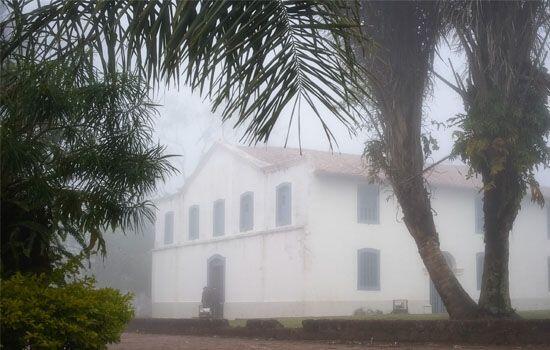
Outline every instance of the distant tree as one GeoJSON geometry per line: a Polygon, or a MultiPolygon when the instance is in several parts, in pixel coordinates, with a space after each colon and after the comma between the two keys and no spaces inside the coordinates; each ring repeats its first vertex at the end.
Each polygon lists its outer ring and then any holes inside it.
{"type": "Polygon", "coordinates": [[[364,78],[370,88],[373,104],[368,125],[372,134],[372,139],[366,143],[365,156],[371,167],[371,176],[378,176],[381,171],[387,176],[402,210],[405,223],[418,248],[419,253],[435,286],[452,318],[475,318],[479,316],[477,305],[462,287],[445,259],[440,247],[439,238],[434,222],[430,198],[424,179],[425,159],[430,155],[433,139],[423,133],[423,100],[429,85],[429,79],[437,43],[445,29],[440,2],[432,1],[363,1],[360,9],[362,24],[367,36],[376,44],[370,51],[357,50],[358,58],[370,74],[364,78]]]}
{"type": "Polygon", "coordinates": [[[483,195],[485,258],[479,305],[486,314],[501,316],[515,315],[510,299],[508,266],[509,262],[509,235],[526,192],[529,187],[533,201],[543,204],[544,200],[534,176],[536,167],[549,165],[549,151],[547,144],[550,127],[550,112],[548,108],[548,99],[550,95],[550,77],[544,63],[548,50],[548,40],[550,21],[550,3],[546,1],[462,1],[451,3],[450,15],[460,46],[465,53],[468,63],[468,77],[465,83],[459,80],[455,88],[463,98],[466,112],[453,120],[459,128],[454,152],[470,165],[472,173],[480,174],[483,181],[483,195]]]}
{"type": "Polygon", "coordinates": [[[146,223],[140,232],[133,232],[129,231],[124,234],[118,230],[105,232],[103,236],[108,253],[104,256],[96,255],[90,259],[90,263],[82,273],[87,274],[91,273],[95,277],[98,287],[108,287],[117,289],[123,292],[131,292],[134,297],[133,301],[136,315],[140,317],[150,316],[151,308],[151,296],[152,258],[151,251],[154,247],[154,225],[146,223]]]}
{"type": "Polygon", "coordinates": [[[129,75],[102,75],[76,62],[65,63],[58,61],[38,64],[24,60],[13,60],[3,64],[0,79],[0,123],[1,130],[0,167],[1,233],[1,262],[2,276],[10,275],[17,271],[37,273],[50,271],[52,267],[64,259],[96,251],[105,252],[105,241],[102,233],[106,228],[139,229],[143,223],[154,219],[153,205],[145,198],[155,190],[157,181],[162,180],[171,172],[172,168],[161,146],[154,143],[151,136],[151,119],[155,112],[154,106],[148,98],[148,90],[140,79],[129,75]],[[69,236],[80,246],[76,251],[67,248],[65,242],[69,236]]]}

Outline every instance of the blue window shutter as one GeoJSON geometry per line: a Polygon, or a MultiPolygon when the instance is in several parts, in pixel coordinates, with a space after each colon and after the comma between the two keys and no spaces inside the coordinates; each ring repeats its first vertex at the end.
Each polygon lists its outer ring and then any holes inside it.
{"type": "Polygon", "coordinates": [[[357,221],[360,223],[375,224],[379,224],[379,185],[359,184],[357,191],[357,221]]]}
{"type": "Polygon", "coordinates": [[[484,265],[484,254],[485,253],[481,252],[476,254],[476,272],[477,290],[481,289],[482,280],[484,265]]]}
{"type": "Polygon", "coordinates": [[[366,256],[365,252],[362,250],[358,250],[357,261],[357,274],[358,272],[357,279],[358,283],[357,284],[357,288],[360,290],[364,290],[366,287],[366,276],[365,278],[366,270],[365,272],[366,268],[365,269],[366,264],[365,260],[366,256]]]}
{"type": "Polygon", "coordinates": [[[215,201],[213,207],[213,236],[220,236],[224,235],[225,231],[225,199],[220,199],[215,201]]]}
{"type": "Polygon", "coordinates": [[[357,269],[358,273],[358,279],[357,286],[359,290],[368,290],[375,291],[380,290],[380,254],[379,250],[369,248],[366,248],[358,250],[358,265],[357,269]]]}
{"type": "Polygon", "coordinates": [[[241,232],[252,230],[254,225],[254,201],[253,192],[246,192],[241,195],[240,202],[240,222],[239,226],[241,232]]]}
{"type": "Polygon", "coordinates": [[[475,232],[479,234],[483,234],[484,232],[484,217],[483,206],[483,202],[481,194],[477,194],[475,198],[475,232]]]}
{"type": "Polygon", "coordinates": [[[165,218],[164,223],[165,223],[164,230],[164,244],[169,244],[173,243],[174,227],[174,211],[170,211],[165,214],[165,218]]]}
{"type": "Polygon", "coordinates": [[[277,186],[276,191],[276,226],[290,225],[292,221],[292,198],[291,183],[284,183],[277,186]]]}
{"type": "Polygon", "coordinates": [[[188,214],[189,212],[189,240],[199,239],[199,207],[198,205],[194,205],[189,208],[188,214]]]}

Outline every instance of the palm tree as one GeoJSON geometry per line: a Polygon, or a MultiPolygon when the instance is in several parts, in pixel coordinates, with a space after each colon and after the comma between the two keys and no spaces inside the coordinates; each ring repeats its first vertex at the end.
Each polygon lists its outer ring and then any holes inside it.
{"type": "Polygon", "coordinates": [[[119,227],[123,230],[139,230],[145,222],[154,220],[154,206],[147,198],[155,189],[157,182],[165,179],[173,170],[162,147],[153,141],[151,124],[155,111],[143,82],[137,77],[119,74],[106,78],[89,69],[74,63],[62,65],[58,62],[35,63],[21,61],[4,65],[0,77],[0,137],[1,258],[2,277],[19,271],[34,273],[51,272],[54,266],[67,258],[85,256],[94,251],[105,253],[105,244],[102,232],[107,228],[119,227]],[[66,245],[69,238],[74,242],[73,247],[66,245]]]}
{"type": "Polygon", "coordinates": [[[475,315],[475,305],[457,281],[440,251],[427,192],[422,179],[424,160],[420,140],[421,105],[440,25],[437,9],[434,3],[390,4],[367,2],[362,8],[368,34],[377,42],[364,48],[365,39],[358,32],[357,8],[344,1],[196,1],[178,2],[154,0],[150,1],[92,1],[70,2],[55,0],[48,5],[31,10],[14,2],[9,3],[13,13],[0,26],[11,33],[2,45],[2,60],[33,56],[36,60],[69,59],[90,67],[98,63],[103,72],[136,71],[154,85],[162,81],[179,83],[179,78],[211,99],[214,109],[221,108],[224,121],[238,115],[234,125],[246,125],[245,137],[251,141],[266,140],[279,116],[287,106],[292,108],[291,122],[302,101],[316,113],[330,141],[335,141],[318,108],[321,104],[353,132],[358,124],[363,122],[364,105],[370,90],[382,118],[375,121],[380,139],[370,145],[379,145],[384,157],[368,157],[388,174],[405,214],[405,221],[418,246],[425,264],[452,317],[459,318],[475,315]],[[364,65],[357,62],[355,53],[364,53],[364,65]],[[380,44],[382,48],[371,56],[369,50],[380,44]]]}
{"type": "Polygon", "coordinates": [[[550,113],[548,109],[548,98],[550,94],[550,79],[544,62],[548,49],[547,43],[550,23],[550,3],[546,1],[515,1],[505,2],[485,1],[455,2],[450,9],[450,17],[460,44],[467,57],[469,69],[467,83],[458,82],[456,89],[463,98],[466,114],[455,119],[460,128],[454,152],[470,165],[471,171],[480,174],[483,179],[485,251],[484,268],[479,305],[486,314],[500,316],[516,315],[510,302],[508,269],[509,257],[509,235],[527,189],[531,190],[532,200],[543,204],[544,200],[534,176],[534,170],[541,165],[549,165],[549,153],[547,142],[550,129],[550,113]]]}
{"type": "Polygon", "coordinates": [[[234,125],[246,125],[245,140],[260,141],[267,139],[275,123],[285,107],[292,108],[292,123],[297,104],[305,103],[315,112],[329,140],[335,141],[320,112],[319,105],[327,108],[353,133],[359,122],[358,104],[362,103],[364,90],[358,79],[362,70],[355,62],[350,47],[350,38],[358,34],[357,23],[343,10],[348,8],[346,1],[303,1],[283,0],[239,1],[103,0],[66,1],[54,0],[47,5],[40,6],[40,1],[6,1],[10,14],[0,25],[3,33],[7,33],[0,47],[0,63],[19,56],[32,57],[38,60],[69,59],[90,66],[98,65],[103,72],[121,71],[138,73],[154,85],[162,82],[183,82],[210,98],[213,110],[221,108],[224,121],[231,119],[234,125]]]}
{"type": "MultiPolygon", "coordinates": [[[[377,137],[368,143],[366,155],[373,166],[373,174],[379,169],[387,174],[403,210],[406,225],[418,245],[420,254],[451,316],[456,318],[475,317],[479,314],[476,305],[459,284],[441,253],[437,231],[434,224],[429,196],[421,175],[425,172],[426,140],[421,131],[422,106],[437,41],[446,25],[440,2],[361,2],[360,11],[344,1],[193,1],[179,2],[155,0],[149,1],[92,1],[68,2],[56,0],[44,6],[27,1],[6,1],[11,12],[0,26],[5,36],[1,42],[1,64],[23,57],[39,60],[69,60],[87,67],[98,65],[105,74],[120,71],[137,73],[154,86],[162,82],[184,82],[210,98],[214,109],[220,108],[224,119],[246,126],[245,138],[251,142],[267,139],[275,123],[286,108],[292,111],[291,123],[302,101],[316,113],[330,141],[335,141],[318,108],[320,103],[353,132],[358,124],[367,120],[377,137]],[[357,32],[359,20],[363,21],[363,28],[374,44],[352,50],[352,44],[364,44],[366,39],[357,32]],[[374,113],[363,119],[365,100],[373,105],[374,113]]],[[[465,21],[464,32],[473,30],[472,21],[465,21]]],[[[487,284],[487,292],[498,287],[494,284],[487,284]]],[[[488,23],[478,20],[475,25],[482,27],[488,23]]]]}
{"type": "Polygon", "coordinates": [[[367,36],[377,43],[377,49],[366,54],[359,52],[359,58],[372,76],[370,85],[374,106],[369,125],[374,133],[373,139],[366,144],[365,155],[372,167],[373,174],[382,171],[388,177],[403,212],[405,224],[416,243],[421,257],[435,286],[452,318],[474,318],[479,315],[476,304],[461,286],[445,259],[440,248],[438,235],[434,222],[429,194],[424,182],[425,158],[429,155],[422,129],[422,105],[429,81],[429,74],[432,69],[433,60],[437,43],[445,28],[439,2],[412,1],[395,2],[383,1],[362,2],[361,17],[367,36]]]}
{"type": "Polygon", "coordinates": [[[250,141],[266,140],[284,107],[292,107],[292,113],[303,102],[316,112],[329,140],[335,140],[320,113],[319,104],[328,109],[352,131],[358,123],[358,104],[362,86],[357,81],[359,68],[348,46],[356,24],[346,16],[338,14],[346,2],[260,1],[95,1],[74,1],[54,0],[45,5],[30,0],[18,1],[3,2],[8,9],[7,17],[1,22],[0,63],[4,74],[2,81],[2,267],[7,274],[17,270],[37,272],[48,270],[60,257],[74,255],[63,245],[67,236],[72,236],[86,253],[96,250],[106,251],[101,232],[105,227],[131,229],[144,218],[152,219],[151,205],[143,198],[154,189],[155,182],[172,170],[162,154],[163,148],[150,144],[149,123],[154,111],[147,96],[148,86],[155,87],[162,82],[179,84],[181,75],[184,82],[209,97],[213,107],[221,109],[225,121],[236,115],[235,125],[246,125],[245,137],[250,141]],[[33,134],[33,123],[39,123],[39,135],[30,135],[31,145],[20,141],[17,135],[33,134]],[[139,165],[139,174],[130,166],[123,166],[132,159],[139,165]],[[41,103],[50,100],[59,104],[41,103]]]}

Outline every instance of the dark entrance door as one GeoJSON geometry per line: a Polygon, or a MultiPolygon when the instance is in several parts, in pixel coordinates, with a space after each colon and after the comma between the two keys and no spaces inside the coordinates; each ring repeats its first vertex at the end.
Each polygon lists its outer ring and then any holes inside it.
{"type": "MultiPolygon", "coordinates": [[[[441,297],[437,291],[434,284],[430,278],[430,302],[432,309],[432,313],[445,313],[447,312],[441,297]]],[[[455,269],[455,261],[452,255],[447,252],[442,252],[445,258],[451,269],[455,269]]]]}
{"type": "Polygon", "coordinates": [[[225,300],[225,258],[219,255],[215,255],[208,259],[207,266],[207,284],[212,294],[213,309],[212,312],[213,316],[219,318],[223,318],[223,304],[225,300]]]}

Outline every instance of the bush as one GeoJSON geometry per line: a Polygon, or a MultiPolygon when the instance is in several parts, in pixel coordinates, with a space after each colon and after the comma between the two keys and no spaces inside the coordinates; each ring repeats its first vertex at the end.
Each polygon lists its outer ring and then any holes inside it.
{"type": "Polygon", "coordinates": [[[52,278],[45,275],[22,275],[18,273],[3,281],[0,300],[0,322],[2,338],[2,347],[8,349],[36,348],[57,349],[105,349],[107,344],[119,341],[121,333],[133,316],[130,294],[122,294],[117,290],[109,288],[95,289],[93,279],[87,278],[58,283],[52,282],[52,278]]]}

